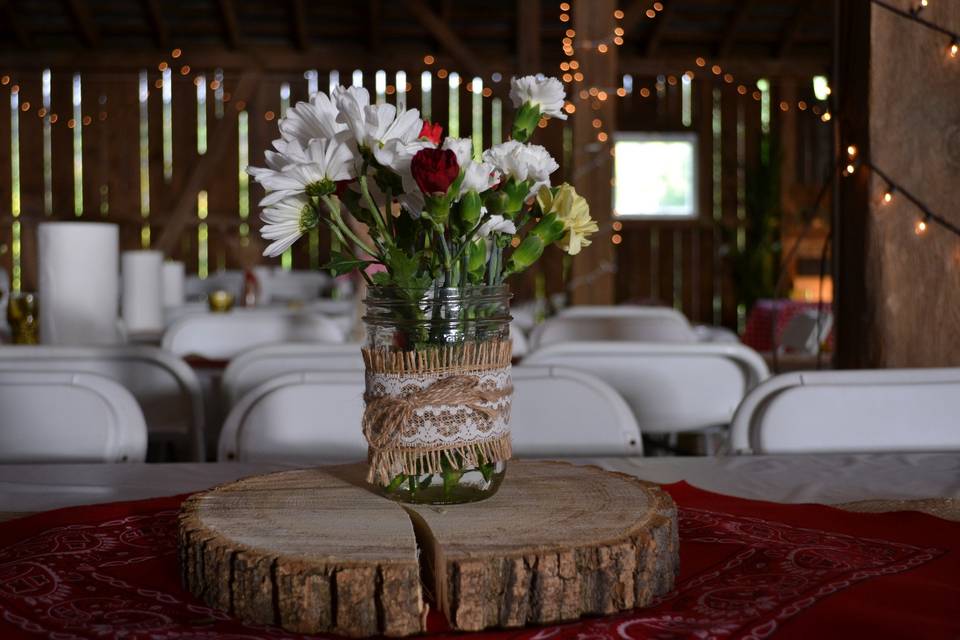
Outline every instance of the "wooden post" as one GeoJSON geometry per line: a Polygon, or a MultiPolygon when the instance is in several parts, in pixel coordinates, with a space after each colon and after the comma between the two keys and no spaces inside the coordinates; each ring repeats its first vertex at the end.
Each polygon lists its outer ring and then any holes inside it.
{"type": "Polygon", "coordinates": [[[610,153],[613,147],[613,135],[616,130],[617,47],[612,41],[614,22],[613,13],[618,6],[613,0],[578,0],[573,7],[573,16],[576,33],[576,56],[585,80],[572,86],[571,97],[576,107],[573,123],[573,185],[590,203],[591,212],[602,230],[595,235],[593,243],[574,258],[571,281],[571,295],[573,304],[613,304],[615,296],[614,285],[615,258],[609,232],[612,215],[612,194],[613,158],[610,153]],[[582,90],[589,91],[592,86],[609,95],[603,102],[590,97],[584,99],[578,94],[582,90]],[[595,128],[592,121],[598,117],[603,127],[595,128]],[[598,141],[599,132],[606,133],[606,142],[598,141]],[[606,53],[600,51],[601,46],[606,47],[606,53]]]}
{"type": "MultiPolygon", "coordinates": [[[[849,178],[840,178],[835,223],[837,298],[837,364],[842,367],[917,367],[960,365],[960,345],[955,328],[960,324],[960,238],[931,222],[923,234],[915,234],[915,226],[923,214],[901,194],[886,205],[881,198],[888,185],[880,176],[861,167],[849,178]]],[[[848,145],[856,145],[859,158],[868,160],[953,224],[960,223],[956,205],[960,192],[956,178],[960,165],[960,146],[956,142],[960,128],[955,106],[960,102],[960,65],[949,56],[944,36],[865,0],[840,2],[837,81],[840,133],[838,140],[841,159],[846,162],[848,145]]],[[[955,31],[960,30],[960,6],[955,3],[933,3],[922,13],[925,20],[955,31]]],[[[892,3],[904,11],[913,5],[905,0],[892,3]]]]}
{"type": "Polygon", "coordinates": [[[517,69],[520,74],[533,74],[545,72],[541,67],[541,35],[542,21],[540,0],[516,0],[516,11],[517,17],[516,26],[517,69]]]}

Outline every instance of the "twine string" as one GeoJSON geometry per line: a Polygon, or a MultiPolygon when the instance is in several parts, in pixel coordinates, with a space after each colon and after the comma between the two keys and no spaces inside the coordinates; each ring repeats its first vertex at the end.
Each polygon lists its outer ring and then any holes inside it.
{"type": "Polygon", "coordinates": [[[454,406],[465,406],[493,421],[498,415],[501,409],[485,406],[480,403],[492,403],[512,394],[512,386],[502,389],[482,389],[478,377],[463,375],[456,375],[443,378],[423,389],[400,396],[374,396],[368,392],[364,396],[366,405],[362,420],[363,433],[371,447],[375,449],[385,449],[397,446],[405,428],[412,420],[416,411],[422,407],[443,405],[454,406]]]}

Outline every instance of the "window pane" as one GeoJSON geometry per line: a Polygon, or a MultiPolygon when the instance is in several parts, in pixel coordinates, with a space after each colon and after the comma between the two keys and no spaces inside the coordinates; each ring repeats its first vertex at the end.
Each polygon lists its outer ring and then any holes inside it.
{"type": "Polygon", "coordinates": [[[649,133],[620,133],[615,137],[614,208],[616,216],[696,216],[696,138],[694,134],[649,133]]]}

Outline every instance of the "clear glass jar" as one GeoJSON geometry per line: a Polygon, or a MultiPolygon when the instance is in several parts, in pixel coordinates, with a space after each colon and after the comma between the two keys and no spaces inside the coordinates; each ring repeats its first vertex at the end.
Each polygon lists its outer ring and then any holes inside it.
{"type": "MultiPolygon", "coordinates": [[[[509,287],[502,285],[459,288],[432,287],[425,291],[372,286],[368,288],[365,302],[366,352],[375,351],[379,356],[412,360],[441,352],[459,362],[464,353],[468,358],[482,350],[486,352],[509,349],[510,336],[509,287]]],[[[406,453],[407,468],[423,472],[406,473],[394,472],[373,482],[385,496],[404,502],[426,504],[451,504],[477,501],[492,496],[500,486],[506,471],[506,462],[500,456],[492,455],[482,444],[432,457],[434,467],[428,470],[427,456],[406,453]]],[[[438,381],[451,374],[433,372],[432,379],[438,381]]],[[[370,391],[370,364],[368,360],[368,395],[370,391]]],[[[504,357],[509,375],[509,351],[504,357]]],[[[500,419],[509,420],[509,410],[500,419]]]]}

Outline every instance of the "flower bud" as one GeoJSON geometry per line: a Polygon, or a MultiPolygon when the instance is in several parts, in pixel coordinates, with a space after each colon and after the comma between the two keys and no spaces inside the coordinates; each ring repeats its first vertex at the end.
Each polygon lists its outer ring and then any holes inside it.
{"type": "Polygon", "coordinates": [[[479,221],[481,214],[481,198],[475,190],[471,190],[462,196],[459,205],[460,221],[462,230],[467,231],[473,229],[479,221]]]}

